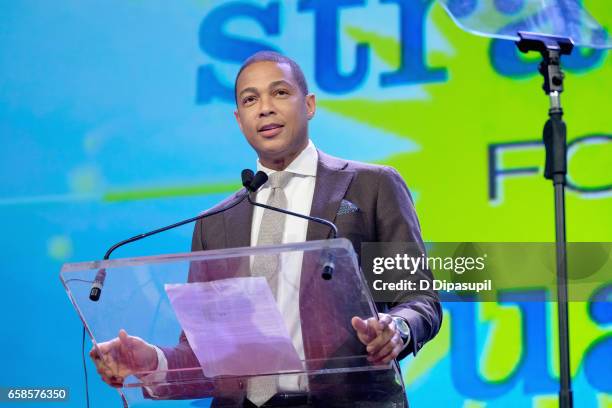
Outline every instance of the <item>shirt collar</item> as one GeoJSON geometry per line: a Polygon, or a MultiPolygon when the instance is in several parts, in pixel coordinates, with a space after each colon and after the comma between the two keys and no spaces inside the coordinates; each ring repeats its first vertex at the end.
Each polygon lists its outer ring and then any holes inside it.
{"type": "MultiPolygon", "coordinates": [[[[307,147],[294,159],[284,171],[290,172],[299,175],[315,177],[318,163],[318,153],[312,141],[310,139],[307,147]]],[[[267,175],[274,172],[277,170],[270,169],[262,165],[258,158],[257,163],[257,170],[264,171],[267,175]]]]}

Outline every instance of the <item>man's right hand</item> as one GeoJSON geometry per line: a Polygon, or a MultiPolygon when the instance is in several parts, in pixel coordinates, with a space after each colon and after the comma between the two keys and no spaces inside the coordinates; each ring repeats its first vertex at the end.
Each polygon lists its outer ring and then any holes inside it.
{"type": "Polygon", "coordinates": [[[138,337],[128,335],[126,331],[121,329],[117,338],[103,343],[98,344],[97,350],[94,346],[89,353],[96,366],[98,372],[103,380],[108,384],[114,387],[121,387],[125,378],[130,375],[137,373],[157,370],[158,360],[157,353],[154,347],[150,344],[138,337]]]}

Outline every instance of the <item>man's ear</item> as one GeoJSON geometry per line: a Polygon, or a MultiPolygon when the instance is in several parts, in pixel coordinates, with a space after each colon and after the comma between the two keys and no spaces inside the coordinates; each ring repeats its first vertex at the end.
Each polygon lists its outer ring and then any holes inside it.
{"type": "Polygon", "coordinates": [[[237,122],[242,133],[244,134],[244,133],[240,117],[237,109],[234,111],[234,115],[237,122]]]}
{"type": "Polygon", "coordinates": [[[309,94],[305,96],[305,101],[307,113],[308,120],[312,119],[314,117],[316,110],[316,99],[314,93],[309,94]]]}

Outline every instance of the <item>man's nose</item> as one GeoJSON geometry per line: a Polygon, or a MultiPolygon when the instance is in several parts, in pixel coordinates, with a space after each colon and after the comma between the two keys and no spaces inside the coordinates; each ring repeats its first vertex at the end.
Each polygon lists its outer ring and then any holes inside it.
{"type": "Polygon", "coordinates": [[[262,98],[261,101],[259,117],[266,117],[275,114],[275,111],[272,103],[269,98],[262,98]]]}

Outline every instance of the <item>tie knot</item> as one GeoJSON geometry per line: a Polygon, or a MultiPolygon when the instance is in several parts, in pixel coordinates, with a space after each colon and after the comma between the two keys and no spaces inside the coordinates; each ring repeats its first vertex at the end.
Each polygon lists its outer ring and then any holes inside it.
{"type": "Polygon", "coordinates": [[[270,185],[273,189],[276,188],[284,188],[288,183],[292,176],[292,173],[284,171],[278,171],[268,175],[268,181],[270,185]]]}

